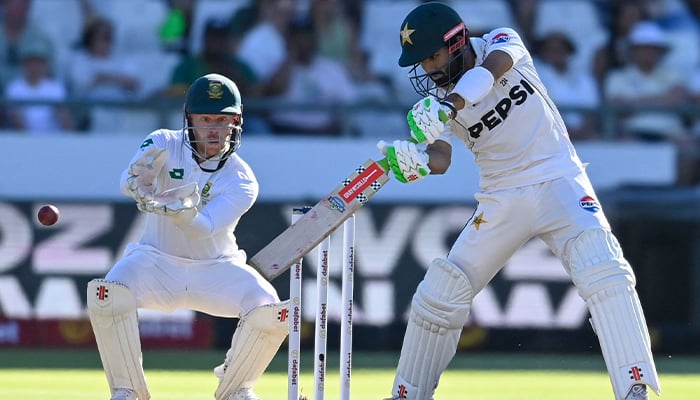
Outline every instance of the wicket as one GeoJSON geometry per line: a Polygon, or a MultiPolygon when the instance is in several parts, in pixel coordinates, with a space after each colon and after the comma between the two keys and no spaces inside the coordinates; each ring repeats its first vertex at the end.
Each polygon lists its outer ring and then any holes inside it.
{"type": "MultiPolygon", "coordinates": [[[[341,307],[340,348],[340,400],[350,400],[352,358],[353,283],[355,255],[355,215],[343,222],[341,307]]],[[[325,398],[325,387],[327,351],[328,297],[330,235],[318,245],[318,268],[316,280],[317,301],[315,318],[314,355],[314,400],[321,400],[325,398]]],[[[299,384],[301,355],[302,295],[302,259],[290,268],[290,306],[288,358],[288,400],[299,400],[300,388],[299,384]]],[[[310,207],[294,208],[292,215],[292,223],[296,222],[310,207]]]]}

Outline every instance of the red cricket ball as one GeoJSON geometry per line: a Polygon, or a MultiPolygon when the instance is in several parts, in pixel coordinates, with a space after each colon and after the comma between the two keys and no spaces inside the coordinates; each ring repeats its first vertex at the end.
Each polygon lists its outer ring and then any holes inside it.
{"type": "Polygon", "coordinates": [[[52,205],[43,205],[39,210],[37,214],[37,218],[42,225],[49,226],[54,225],[58,220],[60,214],[58,208],[52,205]]]}

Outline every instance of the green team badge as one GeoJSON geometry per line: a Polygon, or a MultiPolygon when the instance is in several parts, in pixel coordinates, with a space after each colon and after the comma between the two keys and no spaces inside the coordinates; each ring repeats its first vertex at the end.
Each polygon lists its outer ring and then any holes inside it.
{"type": "Polygon", "coordinates": [[[152,139],[149,138],[149,139],[144,140],[140,147],[142,149],[151,145],[154,143],[152,139]]]}
{"type": "Polygon", "coordinates": [[[173,169],[169,171],[169,176],[173,179],[177,179],[182,180],[184,176],[184,169],[182,168],[173,168],[173,169]]]}

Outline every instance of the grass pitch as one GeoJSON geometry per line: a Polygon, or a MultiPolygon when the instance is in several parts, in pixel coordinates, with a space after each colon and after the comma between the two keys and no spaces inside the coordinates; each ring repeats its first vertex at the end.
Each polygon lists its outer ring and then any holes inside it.
{"type": "MultiPolygon", "coordinates": [[[[476,354],[459,354],[442,378],[435,398],[441,400],[501,400],[506,399],[531,400],[573,400],[612,399],[612,391],[602,360],[596,355],[476,354]]],[[[108,399],[108,389],[96,350],[60,350],[33,351],[0,350],[0,400],[37,399],[68,400],[95,399],[108,399]]],[[[153,399],[162,400],[212,400],[217,380],[209,370],[223,358],[223,352],[203,351],[176,352],[172,351],[144,351],[144,363],[153,399]]],[[[394,353],[355,353],[353,357],[352,398],[359,400],[378,400],[388,396],[398,355],[394,353]]],[[[656,356],[665,399],[695,399],[700,393],[700,358],[656,356]]],[[[256,388],[256,393],[264,400],[286,400],[287,377],[285,349],[282,349],[256,388]]],[[[326,390],[326,399],[337,400],[339,380],[337,357],[329,359],[326,390]]],[[[313,397],[313,378],[311,354],[303,354],[301,384],[303,393],[313,397]]]]}

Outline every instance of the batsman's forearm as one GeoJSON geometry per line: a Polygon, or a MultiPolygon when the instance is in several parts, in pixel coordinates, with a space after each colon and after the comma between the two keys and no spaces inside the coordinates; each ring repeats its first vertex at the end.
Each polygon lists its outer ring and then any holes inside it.
{"type": "Polygon", "coordinates": [[[437,140],[426,148],[429,157],[429,161],[428,165],[431,170],[431,174],[436,175],[445,173],[451,164],[451,159],[452,149],[451,145],[446,142],[441,140],[437,140]]]}
{"type": "Polygon", "coordinates": [[[466,103],[465,102],[463,98],[459,95],[455,93],[452,93],[447,96],[446,100],[452,104],[457,111],[458,111],[464,108],[466,103]]]}

